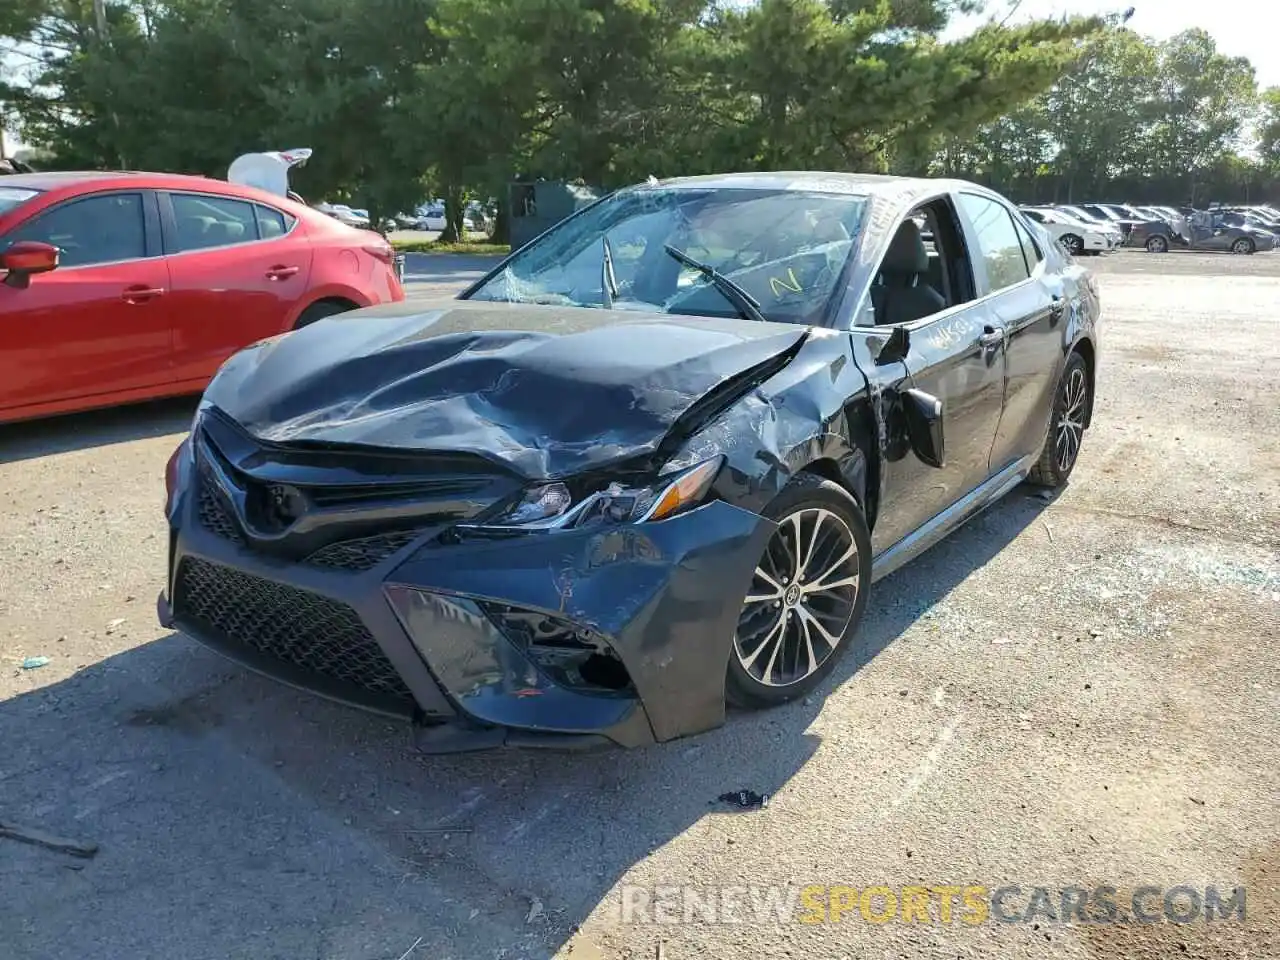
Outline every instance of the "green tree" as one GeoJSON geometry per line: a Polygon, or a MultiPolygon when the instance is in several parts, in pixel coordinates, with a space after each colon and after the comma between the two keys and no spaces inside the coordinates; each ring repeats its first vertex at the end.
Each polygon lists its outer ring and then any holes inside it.
{"type": "Polygon", "coordinates": [[[1175,36],[1158,48],[1156,96],[1151,104],[1149,148],[1153,165],[1178,179],[1198,202],[1197,188],[1204,174],[1239,145],[1245,124],[1256,100],[1256,84],[1253,67],[1247,59],[1220,55],[1212,38],[1204,30],[1194,29],[1175,36]]]}
{"type": "Polygon", "coordinates": [[[1258,127],[1258,152],[1260,160],[1266,170],[1274,177],[1280,177],[1280,87],[1269,87],[1259,97],[1260,111],[1258,127]]]}

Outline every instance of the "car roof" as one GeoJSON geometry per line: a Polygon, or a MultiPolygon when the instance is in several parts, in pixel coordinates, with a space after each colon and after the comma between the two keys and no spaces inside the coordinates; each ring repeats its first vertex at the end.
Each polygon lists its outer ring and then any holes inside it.
{"type": "Polygon", "coordinates": [[[304,204],[250,186],[203,176],[139,171],[58,171],[8,175],[0,178],[0,186],[23,188],[45,192],[49,192],[91,185],[105,189],[134,187],[138,188],[184,190],[220,193],[270,204],[288,209],[305,208],[304,204]]]}

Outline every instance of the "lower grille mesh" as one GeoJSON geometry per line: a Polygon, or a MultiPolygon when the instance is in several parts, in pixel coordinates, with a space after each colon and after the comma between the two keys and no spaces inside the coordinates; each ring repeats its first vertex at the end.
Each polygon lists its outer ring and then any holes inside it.
{"type": "Polygon", "coordinates": [[[392,698],[411,701],[413,696],[352,607],[310,592],[277,583],[193,557],[181,562],[173,594],[177,618],[297,667],[392,698]]]}
{"type": "Polygon", "coordinates": [[[356,571],[368,570],[411,543],[418,535],[420,531],[408,530],[337,542],[321,548],[307,558],[305,563],[325,567],[356,571]]]}

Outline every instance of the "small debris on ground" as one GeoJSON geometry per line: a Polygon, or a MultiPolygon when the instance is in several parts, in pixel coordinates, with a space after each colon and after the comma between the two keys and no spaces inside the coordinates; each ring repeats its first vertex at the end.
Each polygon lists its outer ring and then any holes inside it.
{"type": "Polygon", "coordinates": [[[46,665],[50,662],[50,658],[46,656],[35,656],[24,659],[22,665],[22,669],[27,670],[37,669],[46,665]]]}
{"type": "Polygon", "coordinates": [[[535,896],[530,898],[530,907],[525,919],[526,924],[531,924],[545,919],[546,915],[543,903],[540,899],[535,896]]]}
{"type": "Polygon", "coordinates": [[[738,791],[723,793],[718,797],[718,801],[734,805],[742,809],[750,809],[768,806],[769,798],[767,794],[760,794],[747,788],[738,791]]]}
{"type": "Polygon", "coordinates": [[[83,858],[93,858],[99,849],[96,843],[82,842],[58,836],[33,827],[22,826],[0,820],[0,837],[11,839],[83,858]]]}
{"type": "Polygon", "coordinates": [[[1191,802],[1199,806],[1205,806],[1205,800],[1200,798],[1194,797],[1187,797],[1191,802]]]}

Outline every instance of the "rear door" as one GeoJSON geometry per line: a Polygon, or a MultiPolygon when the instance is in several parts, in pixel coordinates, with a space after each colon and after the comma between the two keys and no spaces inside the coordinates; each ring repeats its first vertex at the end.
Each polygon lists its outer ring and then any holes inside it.
{"type": "Polygon", "coordinates": [[[153,191],[105,191],[67,200],[33,214],[0,237],[0,250],[21,239],[51,243],[62,250],[58,269],[34,276],[25,290],[0,284],[0,408],[12,415],[23,415],[20,408],[79,398],[89,398],[159,386],[173,381],[169,315],[166,308],[171,282],[162,254],[158,211],[153,191]]]}
{"type": "Polygon", "coordinates": [[[1062,358],[1064,294],[1061,276],[1046,269],[1047,254],[1008,206],[987,195],[965,192],[957,194],[967,225],[986,270],[980,289],[1003,331],[1005,357],[1002,412],[989,457],[988,469],[993,475],[1023,457],[1039,452],[1045,439],[1056,376],[1062,358]]]}
{"type": "Polygon", "coordinates": [[[263,203],[228,196],[163,190],[158,197],[172,287],[171,306],[174,319],[174,358],[181,379],[208,379],[229,356],[251,343],[284,330],[291,314],[307,291],[312,259],[311,248],[293,216],[263,203]]]}

